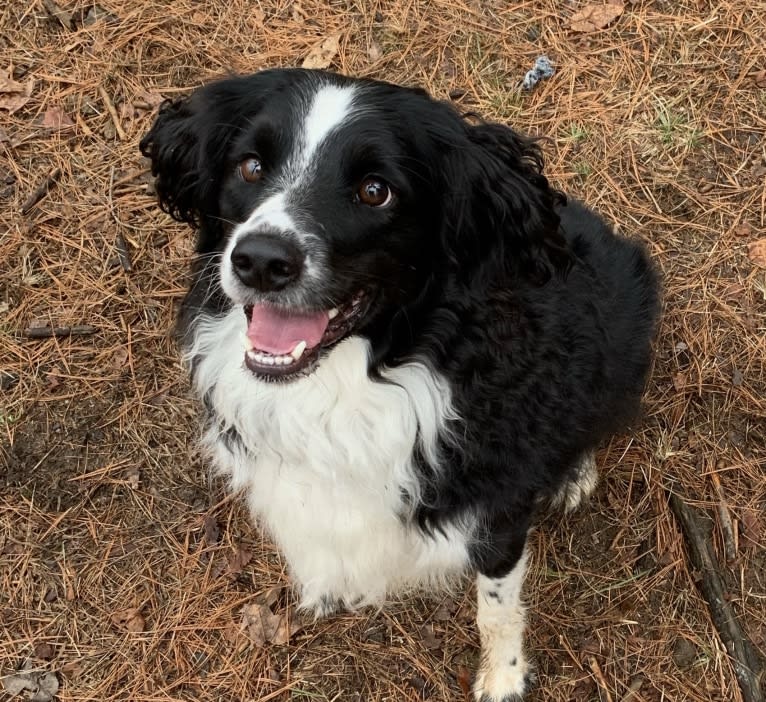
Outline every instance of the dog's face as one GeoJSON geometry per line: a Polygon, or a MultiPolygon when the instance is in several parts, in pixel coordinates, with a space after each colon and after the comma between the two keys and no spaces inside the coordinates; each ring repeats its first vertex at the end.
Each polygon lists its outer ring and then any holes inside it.
{"type": "MultiPolygon", "coordinates": [[[[188,100],[166,106],[141,148],[152,160],[161,202],[176,218],[201,224],[200,254],[217,257],[216,282],[232,305],[243,307],[244,364],[259,378],[288,380],[309,372],[332,346],[349,335],[380,327],[415,303],[450,267],[489,255],[499,240],[493,232],[517,199],[537,216],[539,194],[548,189],[542,177],[534,172],[536,154],[530,145],[500,126],[505,141],[466,124],[449,106],[433,101],[420,91],[312,71],[277,70],[215,83],[194,93],[188,100]],[[501,152],[512,152],[513,164],[501,152]]],[[[519,217],[520,240],[528,236],[519,217]]]]}

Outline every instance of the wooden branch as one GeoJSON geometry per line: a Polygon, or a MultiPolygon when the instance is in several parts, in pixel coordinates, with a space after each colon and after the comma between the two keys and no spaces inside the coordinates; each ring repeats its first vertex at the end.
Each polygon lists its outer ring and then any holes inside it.
{"type": "Polygon", "coordinates": [[[21,211],[22,215],[28,214],[31,210],[49,191],[56,183],[61,175],[61,168],[57,168],[46,177],[46,178],[27,199],[22,206],[21,211]]]}
{"type": "Polygon", "coordinates": [[[717,472],[711,472],[711,478],[719,500],[718,506],[718,510],[723,541],[725,556],[727,563],[731,563],[736,559],[737,553],[737,545],[734,526],[726,500],[725,494],[719,478],[717,472]]]}
{"type": "Polygon", "coordinates": [[[118,233],[116,236],[115,245],[117,252],[119,261],[122,268],[125,272],[132,272],[132,259],[126,242],[122,234],[118,233]]]}
{"type": "Polygon", "coordinates": [[[98,91],[105,105],[115,127],[118,136],[121,141],[126,140],[127,136],[123,129],[116,109],[106,90],[102,86],[98,86],[98,91]]]}
{"type": "Polygon", "coordinates": [[[25,330],[25,336],[30,339],[34,339],[57,338],[73,336],[84,336],[96,334],[99,328],[89,325],[75,325],[77,326],[57,327],[32,327],[25,330]]]}
{"type": "Polygon", "coordinates": [[[676,495],[670,494],[670,506],[681,526],[684,533],[692,566],[700,573],[699,587],[708,605],[713,622],[733,662],[735,672],[744,702],[765,702],[760,686],[761,665],[754,647],[744,634],[726,597],[724,585],[718,569],[710,540],[695,511],[676,495]]]}

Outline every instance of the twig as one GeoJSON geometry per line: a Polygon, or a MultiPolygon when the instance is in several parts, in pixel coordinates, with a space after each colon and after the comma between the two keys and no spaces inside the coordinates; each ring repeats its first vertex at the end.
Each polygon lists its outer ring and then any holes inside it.
{"type": "Polygon", "coordinates": [[[700,572],[699,587],[708,604],[713,622],[720,637],[731,657],[744,702],[763,702],[764,699],[760,688],[760,662],[752,644],[745,636],[725,595],[725,591],[721,576],[717,568],[711,544],[697,514],[678,495],[670,494],[670,505],[685,534],[690,560],[694,568],[700,572]]]}
{"type": "Polygon", "coordinates": [[[717,473],[711,471],[711,478],[718,497],[718,504],[717,508],[720,520],[723,539],[724,552],[727,563],[731,563],[736,559],[737,551],[734,528],[721,483],[717,473]]]}
{"type": "Polygon", "coordinates": [[[77,326],[55,327],[34,327],[26,329],[24,333],[27,338],[32,339],[56,338],[72,336],[83,336],[92,335],[98,332],[98,328],[90,325],[75,325],[77,326]]]}
{"type": "Polygon", "coordinates": [[[98,89],[101,97],[107,109],[114,124],[115,128],[120,140],[124,141],[126,138],[126,134],[123,129],[121,124],[115,107],[103,86],[99,86],[98,89]]]}
{"type": "Polygon", "coordinates": [[[592,671],[597,683],[602,689],[605,695],[607,702],[614,702],[600,666],[594,655],[587,656],[587,661],[592,671]]]}
{"type": "Polygon", "coordinates": [[[24,215],[28,214],[31,210],[49,191],[57,182],[61,175],[61,168],[57,168],[46,177],[46,178],[25,201],[21,208],[21,214],[24,215]]]}
{"type": "Polygon", "coordinates": [[[132,272],[132,260],[125,240],[121,233],[117,233],[115,241],[115,244],[118,256],[121,266],[125,272],[132,272]]]}

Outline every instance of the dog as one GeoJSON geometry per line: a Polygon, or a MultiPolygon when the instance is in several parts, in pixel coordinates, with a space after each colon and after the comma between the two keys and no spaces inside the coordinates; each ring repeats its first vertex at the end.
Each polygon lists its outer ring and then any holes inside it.
{"type": "Polygon", "coordinates": [[[642,245],[618,235],[599,215],[548,185],[538,142],[502,125],[468,118],[419,89],[305,69],[275,69],[219,80],[164,105],[139,148],[151,161],[159,202],[167,214],[196,228],[197,253],[191,286],[179,313],[179,335],[206,417],[203,444],[216,469],[228,476],[233,489],[243,490],[254,519],[272,536],[286,558],[303,607],[319,615],[381,603],[392,593],[441,587],[467,572],[476,574],[481,661],[473,686],[480,702],[512,702],[522,699],[533,676],[523,648],[525,613],[521,592],[527,562],[526,537],[540,508],[558,502],[571,509],[593,490],[596,480],[595,447],[635,418],[651,362],[651,348],[659,310],[658,277],[642,245]]]}

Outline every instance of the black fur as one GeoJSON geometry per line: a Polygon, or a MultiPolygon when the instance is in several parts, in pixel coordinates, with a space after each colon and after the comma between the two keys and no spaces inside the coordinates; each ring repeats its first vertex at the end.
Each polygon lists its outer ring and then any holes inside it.
{"type": "MultiPolygon", "coordinates": [[[[424,92],[371,81],[358,81],[370,119],[353,122],[340,131],[324,162],[317,164],[316,192],[305,192],[304,210],[322,224],[332,273],[321,295],[339,302],[360,286],[374,286],[370,308],[355,333],[369,337],[373,351],[372,375],[382,366],[422,358],[448,380],[461,423],[454,433],[458,440],[444,442],[441,472],[424,475],[424,497],[416,513],[422,529],[434,529],[459,514],[480,515],[487,532],[474,557],[480,570],[493,577],[507,573],[520,556],[535,505],[573,478],[578,459],[635,416],[650,364],[650,347],[659,312],[657,276],[640,243],[616,235],[596,213],[551,188],[543,173],[543,160],[537,144],[502,125],[464,120],[450,105],[431,100],[424,92]],[[385,212],[355,209],[336,196],[372,170],[396,185],[397,204],[385,212]]],[[[291,94],[321,80],[343,85],[353,79],[303,70],[273,70],[208,85],[187,98],[164,105],[152,130],[141,143],[142,152],[151,159],[161,204],[169,214],[198,228],[199,263],[181,318],[182,329],[192,325],[199,308],[223,310],[230,304],[218,286],[212,255],[223,250],[232,224],[244,220],[265,194],[232,176],[237,162],[258,142],[265,165],[276,164],[291,144],[291,94]]],[[[307,292],[306,305],[321,304],[307,292]]]]}

